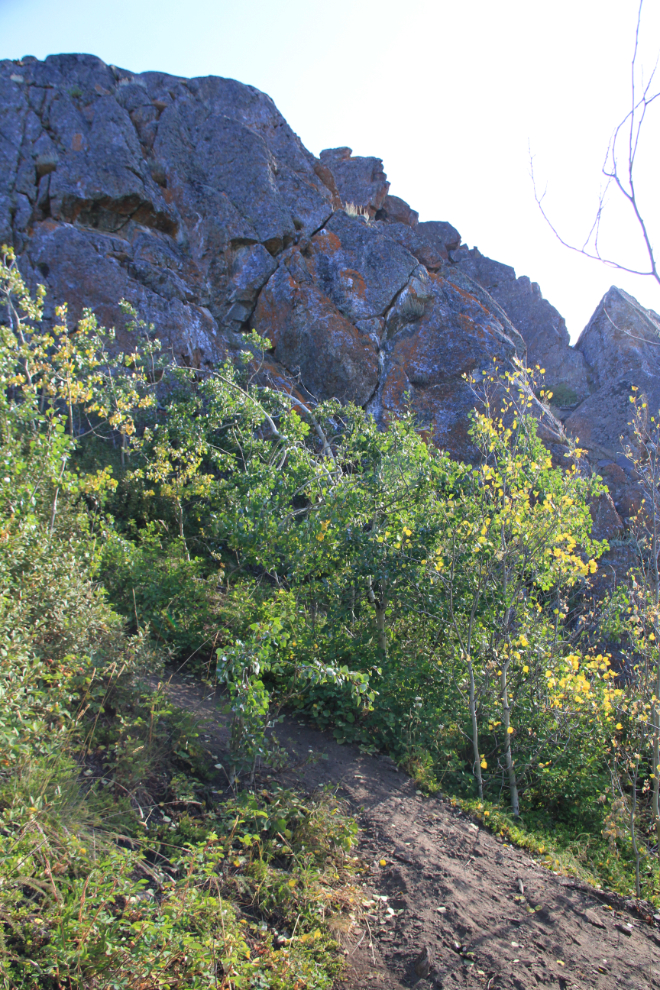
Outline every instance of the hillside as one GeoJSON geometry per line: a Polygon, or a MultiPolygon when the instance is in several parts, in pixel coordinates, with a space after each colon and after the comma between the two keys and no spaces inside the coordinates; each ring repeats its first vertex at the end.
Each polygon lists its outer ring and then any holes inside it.
{"type": "Polygon", "coordinates": [[[327,990],[368,985],[486,987],[655,985],[660,899],[660,479],[660,317],[613,286],[573,347],[561,317],[529,278],[467,246],[448,220],[426,221],[390,188],[380,159],[354,156],[345,146],[310,154],[265,94],[233,80],[131,73],[86,54],[0,62],[0,979],[3,990],[327,990]]]}

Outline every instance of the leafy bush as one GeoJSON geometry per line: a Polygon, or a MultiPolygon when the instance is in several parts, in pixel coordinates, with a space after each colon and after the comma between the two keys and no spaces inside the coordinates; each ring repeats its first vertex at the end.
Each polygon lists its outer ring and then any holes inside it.
{"type": "Polygon", "coordinates": [[[262,836],[261,804],[208,806],[208,765],[191,718],[174,708],[156,684],[162,673],[162,659],[191,639],[174,640],[156,624],[173,609],[172,591],[185,592],[188,606],[203,575],[176,536],[165,544],[166,559],[155,582],[152,571],[163,556],[146,529],[132,544],[115,531],[105,509],[116,487],[111,456],[99,466],[99,444],[116,451],[117,434],[125,463],[136,424],[132,414],[153,408],[152,372],[147,373],[144,352],[110,357],[105,350],[105,336],[89,314],[71,337],[63,321],[52,331],[41,325],[42,294],[31,300],[9,251],[0,274],[8,325],[0,326],[0,450],[3,472],[0,482],[0,754],[0,978],[4,987],[191,987],[196,986],[329,987],[339,964],[327,920],[346,905],[324,900],[321,919],[317,915],[320,888],[336,891],[339,902],[357,865],[347,853],[355,829],[329,797],[304,805],[292,795],[280,794],[270,801],[278,815],[262,836]],[[130,636],[96,580],[104,567],[119,602],[124,578],[131,575],[136,629],[130,636]],[[83,449],[86,430],[97,448],[91,459],[83,449]],[[274,931],[272,920],[290,929],[287,938],[274,931]],[[252,885],[255,895],[248,904],[243,894],[252,885]],[[150,625],[162,646],[148,637],[150,625]],[[277,825],[285,839],[270,834],[277,825]],[[258,891],[264,902],[255,910],[258,891]]]}
{"type": "Polygon", "coordinates": [[[353,826],[330,794],[310,803],[289,792],[259,790],[258,771],[278,760],[271,729],[288,706],[332,728],[337,738],[388,750],[426,791],[449,790],[513,840],[626,891],[658,899],[655,839],[660,832],[659,590],[657,540],[657,428],[634,400],[637,436],[644,448],[636,463],[648,500],[633,529],[641,565],[624,589],[596,608],[590,587],[605,545],[592,540],[589,501],[602,490],[598,479],[584,477],[580,452],[567,444],[559,466],[538,438],[535,376],[522,367],[497,370],[476,383],[471,434],[478,456],[473,464],[456,463],[427,443],[410,415],[380,430],[364,410],[330,401],[309,408],[290,382],[268,380],[264,342],[253,332],[236,362],[208,369],[179,368],[162,357],[151,329],[125,307],[135,346],[124,354],[89,313],[70,334],[64,309],[51,329],[42,322],[43,291],[31,298],[9,251],[0,272],[6,322],[0,326],[0,753],[1,900],[4,986],[210,986],[329,986],[338,966],[332,931],[354,902],[353,826]],[[187,665],[216,689],[231,723],[230,797],[220,800],[194,722],[172,706],[158,685],[167,663],[187,665]]]}

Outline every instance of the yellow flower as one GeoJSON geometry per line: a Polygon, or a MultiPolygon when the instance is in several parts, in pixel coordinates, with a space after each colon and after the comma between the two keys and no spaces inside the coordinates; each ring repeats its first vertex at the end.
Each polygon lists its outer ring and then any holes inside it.
{"type": "Polygon", "coordinates": [[[508,735],[509,734],[513,734],[514,730],[513,727],[509,727],[507,730],[508,735]]]}
{"type": "Polygon", "coordinates": [[[482,769],[486,769],[487,767],[487,761],[484,759],[483,758],[480,765],[482,769]]]}
{"type": "Polygon", "coordinates": [[[616,724],[616,729],[618,730],[622,730],[623,728],[622,724],[620,722],[616,724]]]}
{"type": "Polygon", "coordinates": [[[523,671],[524,673],[528,673],[529,671],[529,667],[528,665],[524,665],[523,667],[523,671]]]}

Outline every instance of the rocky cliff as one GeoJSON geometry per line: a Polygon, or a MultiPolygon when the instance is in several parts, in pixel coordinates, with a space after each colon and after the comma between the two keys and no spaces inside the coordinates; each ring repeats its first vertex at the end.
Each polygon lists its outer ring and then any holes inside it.
{"type": "MultiPolygon", "coordinates": [[[[266,94],[235,81],[216,77],[182,79],[154,71],[135,75],[86,54],[0,62],[0,242],[13,244],[32,283],[46,283],[50,310],[67,300],[73,323],[87,305],[123,339],[123,318],[117,302],[126,297],[181,360],[197,367],[220,360],[241,346],[240,332],[254,327],[272,342],[272,371],[295,375],[310,395],[357,401],[383,422],[409,402],[436,442],[456,455],[470,455],[466,415],[473,401],[461,377],[517,354],[546,369],[546,386],[554,391],[554,412],[585,445],[609,484],[620,514],[627,515],[632,507],[629,470],[621,456],[619,436],[627,430],[629,386],[636,384],[660,407],[660,318],[614,287],[603,299],[574,349],[562,318],[530,280],[462,245],[458,231],[446,221],[419,222],[418,214],[390,191],[381,160],[354,156],[349,148],[327,149],[318,159],[306,150],[266,94]]],[[[609,502],[606,529],[621,525],[609,502]]]]}

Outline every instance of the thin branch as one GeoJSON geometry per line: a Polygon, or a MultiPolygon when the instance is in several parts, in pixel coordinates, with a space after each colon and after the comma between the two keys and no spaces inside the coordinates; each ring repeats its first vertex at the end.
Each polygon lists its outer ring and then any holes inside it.
{"type": "Polygon", "coordinates": [[[642,134],[649,107],[660,98],[660,90],[651,93],[660,60],[660,53],[646,83],[642,82],[641,95],[637,83],[640,36],[644,0],[640,0],[638,8],[631,65],[631,85],[630,109],[616,127],[610,140],[601,172],[607,182],[600,194],[594,220],[582,247],[572,243],[564,238],[550,218],[544,206],[547,189],[541,195],[537,187],[533,157],[530,153],[530,170],[535,200],[544,219],[557,239],[563,246],[592,260],[596,260],[616,270],[652,278],[660,285],[660,275],[648,226],[639,204],[636,186],[635,168],[642,134]],[[600,246],[601,227],[608,191],[613,184],[629,205],[641,235],[649,265],[648,271],[631,267],[601,253],[600,246]],[[627,148],[625,169],[621,166],[618,151],[620,140],[625,132],[627,148]]]}

